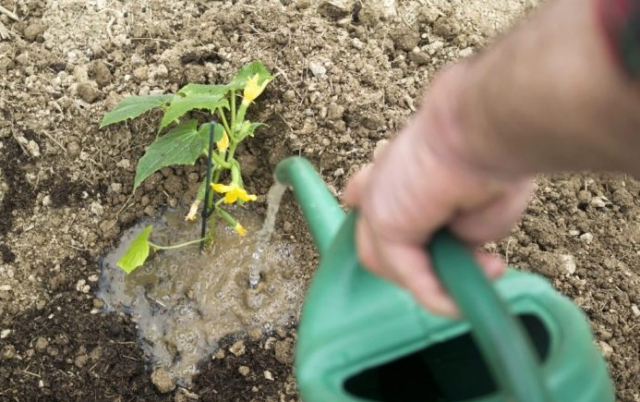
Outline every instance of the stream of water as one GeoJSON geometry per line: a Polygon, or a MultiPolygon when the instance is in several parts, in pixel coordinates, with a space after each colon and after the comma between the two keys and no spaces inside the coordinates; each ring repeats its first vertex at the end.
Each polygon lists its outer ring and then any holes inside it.
{"type": "Polygon", "coordinates": [[[269,193],[267,217],[263,224],[259,216],[243,207],[230,211],[246,228],[247,236],[238,237],[232,229],[221,223],[217,225],[213,249],[201,254],[197,245],[155,253],[143,266],[127,276],[116,264],[132,240],[149,224],[153,224],[152,241],[158,244],[170,245],[199,238],[199,225],[183,221],[186,209],[168,210],[157,220],[140,223],[124,234],[118,247],[102,258],[102,272],[98,296],[103,299],[108,310],[130,314],[137,325],[142,347],[151,364],[164,367],[182,384],[188,385],[201,360],[217,350],[219,339],[229,335],[238,335],[255,328],[267,332],[278,326],[289,325],[297,321],[305,284],[297,270],[294,245],[272,238],[277,211],[285,187],[275,185],[269,193]]]}
{"type": "Polygon", "coordinates": [[[276,219],[282,198],[287,188],[286,186],[276,181],[267,194],[267,211],[263,227],[256,233],[256,246],[255,250],[252,254],[252,263],[249,270],[249,286],[254,289],[259,284],[260,278],[260,274],[263,268],[264,261],[262,257],[264,251],[268,246],[269,242],[274,231],[276,219]]]}

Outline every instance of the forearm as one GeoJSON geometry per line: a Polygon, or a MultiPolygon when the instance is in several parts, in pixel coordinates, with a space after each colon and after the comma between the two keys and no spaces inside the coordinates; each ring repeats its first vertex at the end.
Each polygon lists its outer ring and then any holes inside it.
{"type": "Polygon", "coordinates": [[[613,58],[592,0],[558,0],[550,2],[535,15],[465,67],[456,95],[452,115],[458,128],[447,137],[454,149],[465,149],[473,164],[492,172],[508,172],[514,175],[560,170],[579,170],[583,169],[618,170],[640,173],[640,89],[613,58]]]}

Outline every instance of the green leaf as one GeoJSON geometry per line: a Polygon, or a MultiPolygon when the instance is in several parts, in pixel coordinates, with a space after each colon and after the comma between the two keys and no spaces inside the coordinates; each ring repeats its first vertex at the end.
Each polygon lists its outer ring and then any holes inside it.
{"type": "Polygon", "coordinates": [[[214,128],[214,141],[217,142],[221,140],[223,136],[224,131],[224,127],[220,124],[216,124],[214,128]]]}
{"type": "Polygon", "coordinates": [[[258,74],[259,78],[258,81],[258,85],[260,85],[267,79],[271,80],[273,77],[263,65],[258,60],[244,66],[239,71],[233,78],[228,86],[231,89],[238,90],[243,89],[246,85],[247,81],[255,75],[258,74]]]}
{"type": "MultiPolygon", "coordinates": [[[[199,130],[199,134],[202,138],[205,144],[205,148],[209,149],[208,148],[209,134],[209,129],[212,123],[205,123],[200,126],[199,130]]],[[[221,139],[224,131],[224,127],[220,123],[215,124],[214,131],[214,141],[217,142],[221,139]]]]}
{"type": "Polygon", "coordinates": [[[266,126],[266,124],[262,123],[251,123],[247,121],[245,121],[242,126],[240,130],[240,138],[243,139],[249,136],[253,137],[256,129],[262,126],[266,126]]]}
{"type": "Polygon", "coordinates": [[[148,96],[131,96],[124,99],[110,112],[105,115],[101,121],[100,128],[128,119],[137,117],[154,108],[162,106],[170,101],[173,97],[173,95],[152,95],[148,96]]]}
{"type": "Polygon", "coordinates": [[[226,85],[216,85],[194,84],[191,83],[186,85],[178,91],[178,94],[181,94],[185,96],[202,95],[211,95],[223,97],[229,92],[230,88],[226,85]]]}
{"type": "Polygon", "coordinates": [[[130,245],[125,254],[118,260],[117,265],[128,274],[135,270],[139,266],[143,265],[149,254],[150,246],[148,242],[148,239],[153,228],[153,226],[151,225],[146,227],[130,245]]]}
{"type": "Polygon", "coordinates": [[[212,114],[218,107],[229,107],[228,101],[223,99],[223,95],[191,95],[187,96],[176,96],[165,110],[165,113],[160,125],[160,131],[174,121],[178,119],[189,111],[196,109],[204,109],[209,110],[212,114]]]}
{"type": "MultiPolygon", "coordinates": [[[[205,149],[208,149],[209,133],[209,128],[211,125],[211,123],[204,123],[199,127],[198,132],[201,137],[204,144],[205,149]]],[[[214,133],[214,141],[215,139],[215,131],[214,133]]]]}
{"type": "Polygon", "coordinates": [[[138,185],[149,176],[161,168],[173,165],[188,164],[194,164],[198,157],[203,153],[204,145],[202,137],[198,134],[197,127],[197,122],[194,118],[180,124],[171,130],[165,135],[156,139],[146,150],[145,154],[138,163],[134,185],[134,192],[138,185]]]}

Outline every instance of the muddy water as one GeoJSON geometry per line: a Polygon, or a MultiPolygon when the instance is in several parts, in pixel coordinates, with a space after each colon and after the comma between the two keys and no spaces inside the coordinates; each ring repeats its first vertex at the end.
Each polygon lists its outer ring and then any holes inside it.
{"type": "MultiPolygon", "coordinates": [[[[167,368],[182,384],[189,384],[192,375],[196,373],[198,362],[216,350],[219,340],[226,335],[239,334],[253,328],[267,330],[293,322],[298,314],[304,286],[297,274],[290,244],[270,240],[262,228],[262,220],[253,213],[239,209],[233,213],[248,231],[246,237],[240,237],[219,220],[213,249],[201,254],[197,245],[157,253],[129,276],[116,266],[116,261],[122,256],[129,244],[148,223],[155,224],[151,239],[155,244],[169,245],[199,238],[199,224],[187,223],[183,220],[186,210],[169,210],[157,222],[146,222],[125,233],[119,246],[104,258],[99,294],[109,309],[130,314],[136,323],[144,349],[153,364],[167,368]],[[249,278],[251,271],[260,278],[255,286],[249,287],[249,278]]],[[[265,227],[273,223],[267,220],[265,227]]]]}

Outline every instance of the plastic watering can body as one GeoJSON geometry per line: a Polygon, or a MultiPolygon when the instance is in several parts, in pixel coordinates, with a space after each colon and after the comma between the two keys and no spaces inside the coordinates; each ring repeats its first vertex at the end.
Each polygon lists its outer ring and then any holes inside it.
{"type": "Polygon", "coordinates": [[[429,250],[441,280],[461,309],[466,319],[454,320],[432,315],[417,304],[411,295],[399,287],[369,273],[358,262],[355,245],[355,213],[345,214],[310,164],[302,158],[289,158],[279,164],[276,170],[276,180],[292,186],[320,253],[321,262],[307,294],[299,327],[295,363],[296,375],[301,396],[305,402],[340,402],[369,401],[392,402],[552,402],[614,402],[613,386],[602,357],[594,342],[587,320],[579,308],[538,276],[512,270],[490,286],[482,277],[467,276],[471,268],[456,268],[474,263],[467,250],[445,234],[436,238],[429,250]]]}

